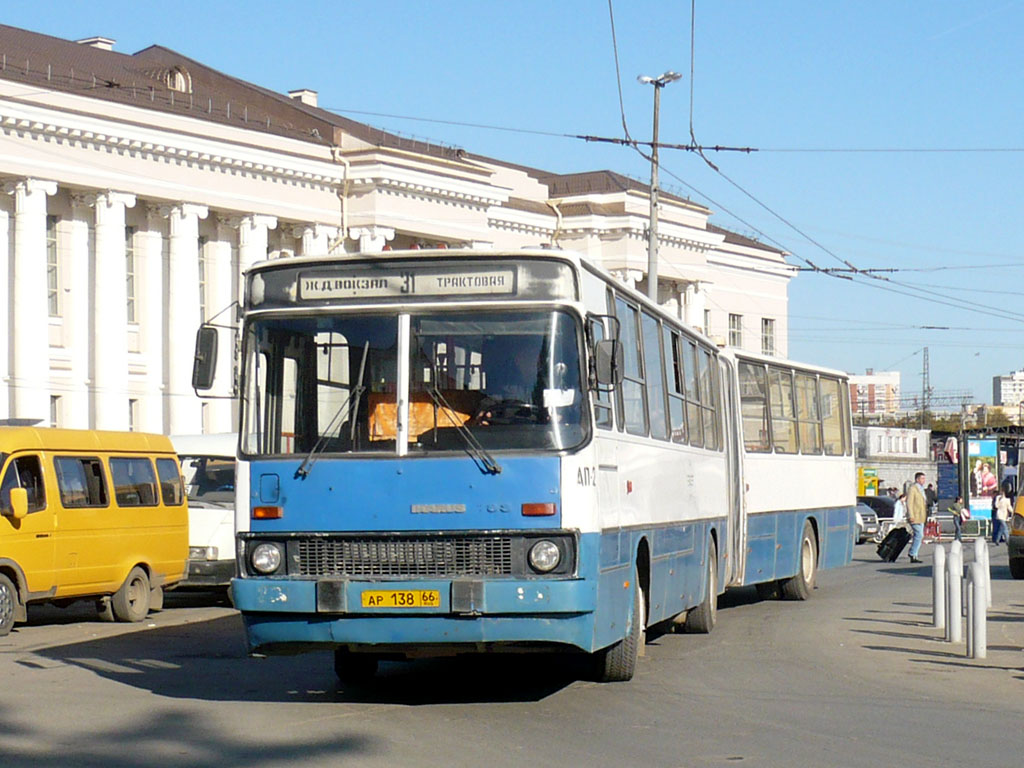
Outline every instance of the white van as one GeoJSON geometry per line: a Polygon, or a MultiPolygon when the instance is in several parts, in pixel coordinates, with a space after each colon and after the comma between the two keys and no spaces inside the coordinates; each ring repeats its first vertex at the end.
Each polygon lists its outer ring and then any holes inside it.
{"type": "Polygon", "coordinates": [[[233,433],[186,435],[171,436],[171,440],[178,455],[185,483],[189,512],[189,558],[186,576],[179,587],[228,587],[235,574],[235,508],[236,488],[240,482],[248,480],[237,469],[236,454],[238,437],[233,433]]]}

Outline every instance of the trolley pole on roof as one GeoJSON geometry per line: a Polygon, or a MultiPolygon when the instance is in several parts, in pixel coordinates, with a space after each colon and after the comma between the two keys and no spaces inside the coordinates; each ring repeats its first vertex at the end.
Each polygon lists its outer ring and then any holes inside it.
{"type": "Polygon", "coordinates": [[[657,234],[658,216],[658,143],[660,100],[660,91],[664,86],[681,78],[680,74],[670,70],[654,78],[642,75],[637,78],[641,84],[650,84],[654,86],[654,105],[651,165],[651,178],[649,195],[650,203],[650,213],[648,235],[648,261],[647,294],[654,303],[658,304],[658,238],[657,234]]]}

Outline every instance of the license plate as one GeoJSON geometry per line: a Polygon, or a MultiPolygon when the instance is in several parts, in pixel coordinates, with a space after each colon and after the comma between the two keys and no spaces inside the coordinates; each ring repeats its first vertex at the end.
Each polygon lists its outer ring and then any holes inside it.
{"type": "Polygon", "coordinates": [[[361,592],[361,605],[365,608],[399,608],[430,607],[435,608],[440,606],[440,592],[436,590],[369,590],[361,592]]]}

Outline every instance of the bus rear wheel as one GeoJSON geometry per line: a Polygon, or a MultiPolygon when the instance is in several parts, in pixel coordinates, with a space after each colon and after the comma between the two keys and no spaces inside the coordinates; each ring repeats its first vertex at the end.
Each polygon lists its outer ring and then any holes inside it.
{"type": "Polygon", "coordinates": [[[598,651],[595,655],[595,677],[598,682],[624,682],[632,679],[636,670],[640,649],[644,642],[645,606],[643,592],[639,583],[639,574],[634,570],[633,587],[633,602],[626,636],[608,648],[598,651]]]}
{"type": "Polygon", "coordinates": [[[345,648],[339,648],[334,650],[334,671],[340,682],[353,685],[360,685],[369,682],[376,674],[378,666],[378,660],[376,656],[369,654],[354,653],[345,648]]]}
{"type": "Polygon", "coordinates": [[[19,596],[13,583],[7,576],[0,574],[0,637],[8,635],[14,624],[15,618],[15,610],[19,596]]]}
{"type": "Polygon", "coordinates": [[[149,612],[150,607],[151,589],[147,573],[141,568],[137,566],[132,569],[124,583],[112,597],[110,603],[114,617],[120,622],[139,622],[145,619],[149,612]]]}
{"type": "Polygon", "coordinates": [[[783,597],[788,600],[805,600],[809,598],[814,588],[816,580],[818,552],[817,541],[810,521],[805,521],[800,546],[798,570],[795,576],[780,581],[780,589],[783,597]]]}
{"type": "Polygon", "coordinates": [[[717,620],[717,551],[713,541],[709,546],[706,574],[707,578],[707,585],[705,597],[701,604],[692,609],[688,612],[684,626],[686,633],[697,634],[707,634],[711,632],[717,620]]]}

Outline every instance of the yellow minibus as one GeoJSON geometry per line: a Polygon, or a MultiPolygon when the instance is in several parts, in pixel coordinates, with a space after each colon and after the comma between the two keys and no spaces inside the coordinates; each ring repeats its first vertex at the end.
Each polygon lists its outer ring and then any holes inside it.
{"type": "Polygon", "coordinates": [[[27,604],[47,602],[63,605],[85,598],[96,599],[101,616],[129,622],[140,621],[163,604],[163,590],[183,579],[188,553],[188,515],[177,456],[168,437],[141,433],[72,430],[0,425],[0,636],[6,635],[16,621],[25,621],[27,604]]]}

